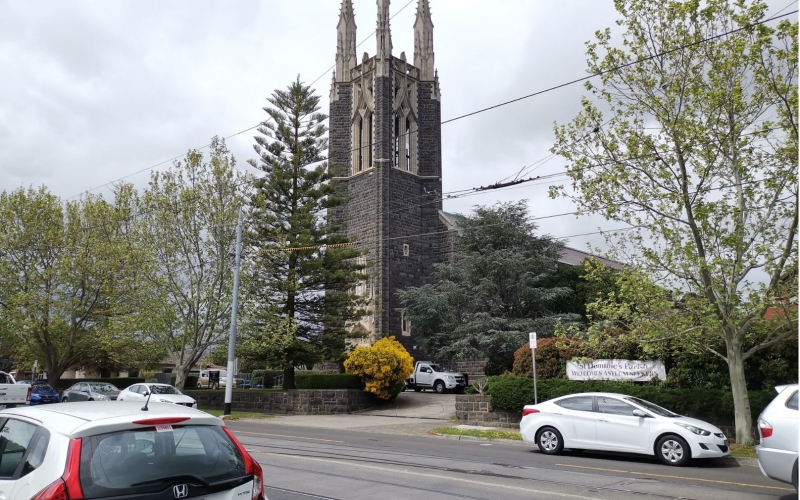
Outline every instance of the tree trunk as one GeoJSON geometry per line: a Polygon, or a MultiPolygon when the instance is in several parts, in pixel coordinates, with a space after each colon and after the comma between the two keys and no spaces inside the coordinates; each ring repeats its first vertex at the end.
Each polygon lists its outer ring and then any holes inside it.
{"type": "Polygon", "coordinates": [[[283,376],[284,374],[283,380],[283,384],[282,389],[285,390],[296,389],[295,382],[295,369],[293,365],[292,367],[284,369],[283,376]]]}
{"type": "Polygon", "coordinates": [[[47,377],[47,381],[50,386],[58,392],[58,386],[60,379],[64,372],[63,370],[53,369],[48,368],[44,370],[47,377]]]}
{"type": "Polygon", "coordinates": [[[184,390],[184,386],[186,382],[187,377],[191,367],[189,366],[177,365],[175,373],[176,378],[175,381],[175,387],[179,390],[184,390]]]}
{"type": "Polygon", "coordinates": [[[728,347],[727,355],[734,409],[736,437],[736,442],[740,444],[750,444],[754,443],[754,436],[752,430],[752,417],[744,370],[744,361],[741,349],[728,347]]]}

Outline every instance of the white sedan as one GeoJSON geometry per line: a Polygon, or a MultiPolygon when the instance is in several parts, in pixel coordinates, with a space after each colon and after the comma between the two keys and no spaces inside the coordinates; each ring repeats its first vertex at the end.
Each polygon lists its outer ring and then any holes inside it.
{"type": "Polygon", "coordinates": [[[192,398],[182,394],[179,390],[172,386],[167,384],[151,383],[143,383],[141,384],[135,384],[121,391],[117,399],[119,401],[137,401],[146,402],[149,396],[150,402],[169,403],[197,409],[197,402],[192,398]]]}
{"type": "Polygon", "coordinates": [[[594,450],[635,453],[656,456],[666,465],[684,465],[692,458],[707,458],[722,457],[729,454],[728,441],[720,429],[703,421],[679,415],[647,401],[626,395],[610,393],[582,393],[557,398],[535,405],[525,405],[520,426],[521,437],[526,443],[536,444],[544,454],[559,454],[565,448],[573,450],[594,450]]]}
{"type": "Polygon", "coordinates": [[[149,404],[146,412],[140,402],[82,402],[17,408],[0,411],[4,450],[0,464],[0,497],[15,500],[62,500],[92,498],[202,498],[206,500],[265,500],[262,468],[224,425],[222,420],[200,411],[163,404],[149,404]]]}

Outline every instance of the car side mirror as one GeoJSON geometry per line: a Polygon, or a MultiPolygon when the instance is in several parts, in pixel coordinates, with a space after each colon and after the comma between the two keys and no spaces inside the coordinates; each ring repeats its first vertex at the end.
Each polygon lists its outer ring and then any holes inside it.
{"type": "Polygon", "coordinates": [[[146,392],[142,395],[147,396],[151,395],[150,394],[150,392],[146,392]]]}
{"type": "Polygon", "coordinates": [[[643,411],[638,409],[634,409],[632,413],[633,416],[635,416],[643,418],[648,418],[648,415],[644,412],[643,411]]]}

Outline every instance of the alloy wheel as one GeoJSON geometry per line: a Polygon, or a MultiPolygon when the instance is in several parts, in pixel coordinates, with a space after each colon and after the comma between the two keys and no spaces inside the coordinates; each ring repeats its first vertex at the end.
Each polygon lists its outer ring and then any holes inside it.
{"type": "Polygon", "coordinates": [[[545,430],[541,435],[539,439],[542,446],[546,451],[551,452],[555,450],[558,446],[558,438],[551,430],[545,430]]]}
{"type": "Polygon", "coordinates": [[[669,439],[664,441],[661,447],[661,452],[663,457],[668,461],[672,463],[677,463],[683,458],[684,454],[684,450],[682,444],[673,439],[669,439]]]}

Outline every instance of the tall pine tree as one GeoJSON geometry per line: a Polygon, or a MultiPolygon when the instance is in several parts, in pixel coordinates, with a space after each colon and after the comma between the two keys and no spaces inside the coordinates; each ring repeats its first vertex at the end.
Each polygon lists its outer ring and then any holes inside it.
{"type": "Polygon", "coordinates": [[[248,294],[244,305],[247,316],[243,324],[242,356],[261,358],[271,365],[284,369],[284,389],[294,388],[294,366],[339,358],[346,348],[347,325],[364,315],[362,298],[354,294],[355,285],[364,278],[356,259],[361,253],[355,246],[331,247],[348,242],[341,230],[324,219],[324,211],[341,203],[322,155],[327,149],[327,116],[319,112],[319,98],[309,86],[304,86],[299,77],[285,90],[275,90],[264,109],[270,117],[260,128],[254,147],[260,159],[249,161],[251,165],[264,171],[266,175],[257,181],[251,201],[251,230],[247,236],[247,244],[250,255],[246,273],[248,294]]]}

